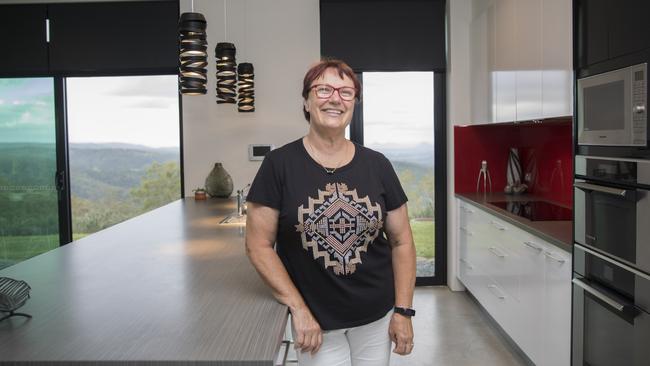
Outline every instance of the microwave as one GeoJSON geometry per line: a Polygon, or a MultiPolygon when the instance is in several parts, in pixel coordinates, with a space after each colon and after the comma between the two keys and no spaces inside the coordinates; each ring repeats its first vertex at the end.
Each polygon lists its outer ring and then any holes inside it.
{"type": "Polygon", "coordinates": [[[577,82],[578,133],[578,145],[620,146],[646,147],[648,142],[646,105],[647,97],[647,63],[632,66],[580,79],[577,82]]]}

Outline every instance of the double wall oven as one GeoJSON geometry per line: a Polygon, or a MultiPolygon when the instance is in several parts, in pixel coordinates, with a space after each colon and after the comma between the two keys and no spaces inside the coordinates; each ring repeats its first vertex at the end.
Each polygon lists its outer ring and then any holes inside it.
{"type": "Polygon", "coordinates": [[[650,365],[650,161],[643,160],[585,156],[575,156],[575,167],[574,200],[575,206],[573,300],[573,349],[572,365],[627,365],[631,366],[650,365]]]}

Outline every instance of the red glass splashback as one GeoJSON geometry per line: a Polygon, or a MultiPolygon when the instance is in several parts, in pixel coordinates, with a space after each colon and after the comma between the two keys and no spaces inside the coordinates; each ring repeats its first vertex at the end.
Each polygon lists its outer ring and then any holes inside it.
{"type": "Polygon", "coordinates": [[[502,192],[507,183],[506,174],[509,151],[511,147],[518,148],[523,174],[529,173],[530,177],[528,192],[549,200],[572,206],[572,186],[573,170],[572,147],[572,118],[563,118],[552,122],[486,125],[454,126],[455,158],[455,191],[459,193],[475,192],[477,180],[482,160],[486,160],[492,181],[493,192],[502,192]]]}

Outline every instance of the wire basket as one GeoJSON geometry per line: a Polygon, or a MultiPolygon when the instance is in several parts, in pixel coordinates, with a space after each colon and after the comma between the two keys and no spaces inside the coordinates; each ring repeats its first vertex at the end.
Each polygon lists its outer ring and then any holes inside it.
{"type": "Polygon", "coordinates": [[[0,312],[9,313],[0,319],[0,321],[13,316],[22,316],[31,318],[30,314],[18,313],[14,311],[23,306],[30,297],[31,287],[25,282],[16,280],[6,277],[0,277],[0,312]]]}

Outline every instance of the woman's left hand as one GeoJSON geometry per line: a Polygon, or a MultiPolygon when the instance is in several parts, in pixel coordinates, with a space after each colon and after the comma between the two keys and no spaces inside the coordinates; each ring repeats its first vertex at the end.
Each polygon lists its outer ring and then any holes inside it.
{"type": "Polygon", "coordinates": [[[389,333],[391,340],[396,344],[392,352],[402,355],[406,355],[410,354],[413,348],[413,340],[414,336],[411,318],[395,313],[392,316],[389,327],[389,333]]]}

